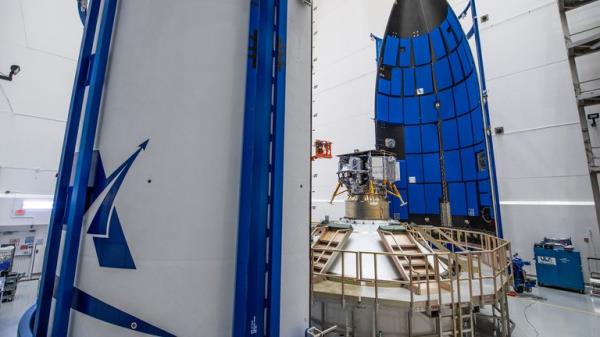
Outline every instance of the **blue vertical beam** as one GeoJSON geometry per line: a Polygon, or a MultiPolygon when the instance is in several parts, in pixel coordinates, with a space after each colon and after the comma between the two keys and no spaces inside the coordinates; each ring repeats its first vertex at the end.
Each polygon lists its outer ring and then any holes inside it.
{"type": "Polygon", "coordinates": [[[100,4],[100,0],[91,0],[89,4],[80,49],[78,64],[72,92],[71,100],[64,138],[61,158],[55,190],[53,208],[49,224],[49,228],[44,261],[37,302],[37,308],[35,316],[34,336],[39,337],[47,337],[47,332],[59,252],[65,211],[68,198],[68,191],[78,134],[82,107],[93,44],[95,35],[100,4]]]}
{"type": "Polygon", "coordinates": [[[83,122],[73,190],[70,202],[67,223],[67,231],[62,256],[60,277],[56,294],[56,303],[52,329],[52,337],[63,337],[68,335],[68,331],[75,276],[77,265],[84,211],[94,145],[108,59],[116,11],[117,0],[104,0],[102,15],[96,46],[96,52],[91,67],[90,84],[87,97],[85,113],[83,122]]]}
{"type": "Polygon", "coordinates": [[[251,198],[252,206],[250,242],[250,260],[248,273],[249,287],[246,322],[248,323],[247,336],[263,336],[265,329],[264,323],[265,319],[266,283],[267,244],[269,191],[269,173],[271,124],[273,80],[273,64],[274,0],[261,0],[260,11],[260,27],[258,35],[258,63],[255,125],[254,136],[255,134],[254,164],[253,168],[254,182],[251,198]]]}
{"type": "Polygon", "coordinates": [[[277,0],[276,3],[275,64],[273,130],[271,188],[270,225],[268,277],[267,312],[267,331],[266,336],[273,337],[279,337],[280,333],[281,268],[282,250],[282,223],[284,172],[285,120],[285,111],[287,36],[287,0],[277,0]]]}
{"type": "Polygon", "coordinates": [[[475,0],[470,0],[470,4],[473,23],[473,31],[475,39],[479,71],[480,82],[482,93],[482,101],[484,112],[484,121],[486,140],[486,144],[488,151],[488,158],[490,170],[490,177],[492,181],[493,208],[496,225],[497,236],[503,239],[503,231],[497,179],[496,173],[495,158],[493,146],[493,142],[491,134],[490,115],[487,96],[487,87],[485,77],[485,73],[483,61],[481,42],[475,0]]]}
{"type": "Polygon", "coordinates": [[[275,12],[275,0],[252,0],[250,4],[249,54],[247,68],[242,164],[236,263],[236,284],[234,310],[233,337],[256,336],[263,336],[265,331],[265,321],[267,254],[269,210],[269,182],[271,147],[271,125],[273,98],[273,63],[275,12]]]}
{"type": "Polygon", "coordinates": [[[250,218],[252,211],[249,199],[253,196],[249,193],[252,189],[253,181],[252,169],[254,153],[254,124],[257,70],[257,63],[258,35],[260,12],[260,5],[258,1],[250,1],[249,36],[246,81],[244,122],[243,130],[242,163],[240,182],[239,216],[238,223],[236,262],[236,281],[234,299],[234,315],[232,325],[232,336],[237,337],[245,336],[246,326],[246,312],[248,288],[248,266],[250,258],[250,243],[251,223],[250,218]]]}

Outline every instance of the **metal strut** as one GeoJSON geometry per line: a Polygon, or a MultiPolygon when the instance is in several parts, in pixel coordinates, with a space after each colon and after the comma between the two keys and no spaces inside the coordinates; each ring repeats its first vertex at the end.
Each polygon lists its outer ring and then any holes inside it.
{"type": "Polygon", "coordinates": [[[287,0],[251,0],[250,12],[248,60],[247,65],[246,92],[240,197],[236,265],[236,283],[234,308],[233,337],[260,336],[279,337],[279,332],[282,222],[285,113],[285,86],[287,18],[287,0]]]}
{"type": "Polygon", "coordinates": [[[87,78],[92,56],[92,51],[97,24],[99,9],[101,0],[91,0],[88,5],[87,14],[85,21],[76,74],[73,87],[68,117],[66,124],[66,129],[63,141],[63,146],[54,198],[54,206],[50,220],[45,256],[36,307],[34,333],[35,337],[46,337],[47,333],[58,259],[61,237],[67,206],[69,182],[71,175],[76,146],[84,96],[87,86],[87,78]]]}
{"type": "MultiPolygon", "coordinates": [[[[600,230],[600,185],[599,178],[600,168],[597,163],[594,147],[590,133],[590,129],[586,107],[600,104],[600,78],[589,80],[587,84],[596,88],[585,90],[585,83],[580,80],[577,58],[600,52],[600,26],[589,29],[593,34],[586,38],[581,38],[574,41],[574,36],[569,27],[569,22],[567,16],[567,12],[594,3],[599,3],[598,0],[558,0],[558,8],[567,51],[569,66],[571,77],[573,92],[577,101],[577,109],[580,126],[587,162],[588,170],[594,203],[597,225],[600,230]]],[[[594,119],[591,126],[595,126],[595,121],[594,119]]]]}
{"type": "Polygon", "coordinates": [[[465,18],[469,9],[471,10],[471,14],[473,26],[467,35],[468,39],[474,36],[476,49],[477,63],[481,93],[481,102],[483,109],[483,116],[485,139],[485,143],[487,151],[487,157],[492,191],[491,195],[492,199],[492,205],[494,217],[496,224],[496,233],[498,237],[503,238],[503,230],[497,179],[495,161],[495,157],[492,138],[490,120],[490,114],[487,96],[487,85],[486,83],[479,26],[475,0],[469,0],[469,2],[458,18],[465,18]]]}
{"type": "MultiPolygon", "coordinates": [[[[105,78],[117,6],[117,0],[104,0],[101,20],[96,45],[96,53],[91,57],[89,83],[85,111],[81,133],[77,164],[75,173],[74,184],[67,211],[67,226],[61,262],[60,276],[56,292],[56,303],[54,311],[51,337],[63,337],[68,335],[68,331],[73,293],[75,274],[77,267],[79,249],[85,204],[89,178],[92,162],[92,157],[105,78]]],[[[52,274],[45,273],[46,277],[52,277],[52,274]]]]}

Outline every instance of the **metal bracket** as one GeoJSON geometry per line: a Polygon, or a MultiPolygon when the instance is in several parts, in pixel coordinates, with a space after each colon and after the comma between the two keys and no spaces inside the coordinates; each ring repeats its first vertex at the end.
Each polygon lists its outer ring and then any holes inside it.
{"type": "Polygon", "coordinates": [[[252,66],[255,70],[256,69],[257,65],[257,58],[258,38],[258,32],[256,28],[249,37],[251,42],[249,45],[248,50],[248,58],[252,60],[252,66]]]}

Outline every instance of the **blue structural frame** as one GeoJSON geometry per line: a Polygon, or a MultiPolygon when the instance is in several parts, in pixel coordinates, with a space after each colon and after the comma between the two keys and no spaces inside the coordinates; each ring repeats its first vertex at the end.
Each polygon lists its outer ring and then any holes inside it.
{"type": "MultiPolygon", "coordinates": [[[[261,175],[267,173],[263,163],[261,166],[257,151],[261,145],[260,141],[264,141],[258,133],[268,133],[268,127],[264,125],[258,125],[258,114],[265,116],[268,112],[260,111],[260,103],[257,97],[261,94],[259,80],[265,81],[264,76],[259,76],[260,72],[259,64],[265,65],[265,59],[269,59],[269,52],[273,49],[260,43],[269,38],[265,31],[273,27],[273,23],[269,24],[264,17],[265,7],[274,5],[272,1],[251,1],[250,10],[249,45],[249,52],[247,70],[242,162],[237,249],[236,262],[236,280],[233,328],[233,336],[238,337],[250,335],[249,330],[258,335],[262,335],[264,308],[264,291],[255,291],[261,285],[256,283],[256,275],[265,273],[265,258],[266,252],[255,248],[266,245],[266,238],[262,240],[266,232],[266,215],[256,223],[258,217],[254,210],[261,208],[266,210],[267,204],[266,191],[261,191],[256,186],[261,175]],[[253,260],[255,265],[250,265],[253,260]],[[260,265],[255,264],[260,260],[260,265]],[[259,303],[262,297],[263,303],[259,303]]],[[[262,144],[263,150],[266,145],[262,144]]],[[[266,71],[262,69],[263,75],[266,71]]]]}
{"type": "MultiPolygon", "coordinates": [[[[117,0],[104,0],[95,53],[91,54],[95,37],[100,1],[94,0],[90,4],[83,39],[78,70],[71,104],[69,120],[61,162],[61,180],[57,186],[58,191],[56,195],[57,207],[54,211],[51,226],[51,235],[48,248],[54,256],[57,252],[60,245],[60,231],[65,213],[67,217],[67,224],[62,257],[60,275],[55,294],[56,302],[52,324],[51,336],[56,337],[67,336],[74,291],[74,283],[80,244],[81,232],[96,133],[106,70],[117,6],[117,0]],[[86,105],[79,143],[77,165],[75,169],[75,178],[71,195],[68,195],[68,185],[71,175],[70,169],[75,153],[75,147],[78,137],[78,130],[86,84],[88,85],[86,105]]],[[[53,256],[46,261],[42,286],[39,297],[40,304],[35,330],[36,336],[46,336],[49,315],[45,313],[49,308],[52,296],[51,284],[55,282],[49,279],[54,277],[57,259],[53,256]]]]}
{"type": "Polygon", "coordinates": [[[80,50],[79,57],[65,133],[62,152],[54,198],[54,206],[50,220],[45,256],[35,314],[34,336],[39,337],[46,337],[47,333],[55,281],[56,272],[62,232],[69,196],[69,185],[75,153],[81,116],[83,100],[88,82],[88,76],[92,58],[92,52],[101,0],[90,0],[87,12],[80,50]]]}
{"type": "Polygon", "coordinates": [[[75,274],[77,267],[82,225],[92,161],[93,152],[102,95],[116,12],[117,0],[105,0],[99,30],[96,48],[96,52],[92,58],[88,93],[84,118],[82,128],[73,188],[68,210],[66,234],[61,263],[60,277],[56,293],[56,303],[52,329],[52,337],[66,336],[68,333],[71,305],[73,298],[75,274]]]}
{"type": "MultiPolygon", "coordinates": [[[[491,133],[490,115],[487,94],[487,87],[485,77],[485,71],[483,61],[482,49],[480,35],[477,12],[475,0],[470,0],[463,14],[470,8],[471,10],[473,24],[472,35],[474,35],[477,55],[479,75],[482,95],[482,102],[484,113],[484,120],[486,144],[490,169],[490,176],[491,180],[494,211],[494,214],[496,222],[496,233],[498,237],[503,238],[503,229],[500,205],[494,153],[492,136],[491,133]]],[[[467,35],[470,36],[471,32],[467,35]]]]}
{"type": "Polygon", "coordinates": [[[283,187],[283,168],[285,117],[285,71],[287,23],[287,0],[251,0],[249,31],[249,53],[247,66],[246,92],[240,197],[236,265],[236,282],[233,327],[233,337],[254,336],[279,336],[282,221],[283,187]]]}

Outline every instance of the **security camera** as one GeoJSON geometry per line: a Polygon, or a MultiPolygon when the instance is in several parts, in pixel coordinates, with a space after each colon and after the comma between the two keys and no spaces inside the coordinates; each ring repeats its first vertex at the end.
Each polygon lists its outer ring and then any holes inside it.
{"type": "Polygon", "coordinates": [[[10,81],[12,81],[13,77],[13,76],[17,75],[20,71],[20,66],[18,65],[11,65],[10,68],[10,72],[8,76],[4,75],[0,75],[0,79],[10,81]]]}
{"type": "Polygon", "coordinates": [[[11,65],[10,69],[11,71],[9,72],[13,75],[17,75],[20,71],[20,66],[16,65],[11,65]]]}

